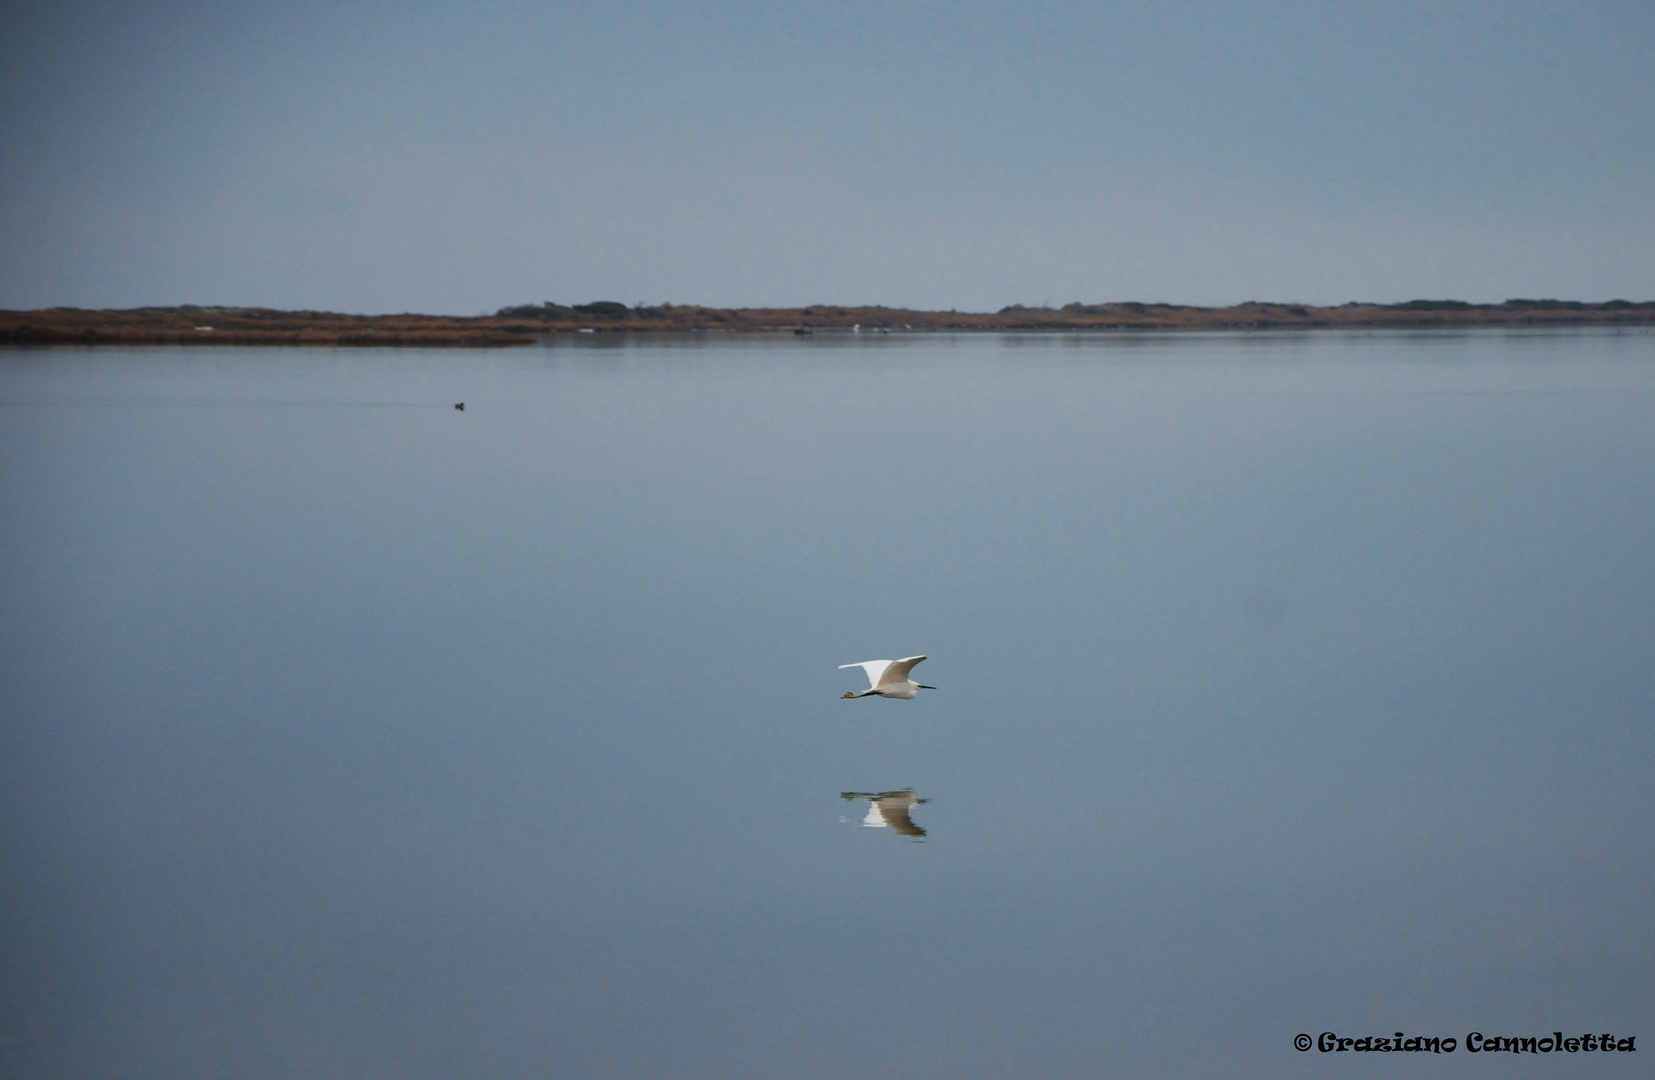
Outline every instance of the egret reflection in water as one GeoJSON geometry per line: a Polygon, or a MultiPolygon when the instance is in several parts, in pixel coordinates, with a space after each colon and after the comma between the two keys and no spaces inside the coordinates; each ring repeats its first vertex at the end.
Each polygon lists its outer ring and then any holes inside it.
{"type": "Polygon", "coordinates": [[[913,821],[910,815],[911,808],[930,800],[918,798],[913,788],[879,793],[847,791],[841,793],[841,797],[848,801],[866,797],[871,803],[868,813],[861,823],[864,827],[889,827],[896,833],[906,836],[921,838],[927,835],[927,830],[913,821]]]}

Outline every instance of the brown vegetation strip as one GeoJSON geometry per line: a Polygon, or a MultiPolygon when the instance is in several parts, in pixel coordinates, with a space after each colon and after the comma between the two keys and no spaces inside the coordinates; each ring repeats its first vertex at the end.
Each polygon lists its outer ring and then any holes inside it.
{"type": "Polygon", "coordinates": [[[816,305],[800,308],[721,309],[687,305],[633,306],[612,302],[567,306],[550,303],[503,308],[493,316],[457,317],[408,314],[368,316],[325,312],[194,306],[116,310],[53,309],[0,312],[0,342],[15,344],[185,344],[362,347],[481,347],[531,344],[553,333],[727,331],[731,332],[898,331],[1150,331],[1602,325],[1655,325],[1655,302],[1527,300],[1481,305],[1455,301],[1418,300],[1393,305],[1350,303],[1334,307],[1254,302],[1222,308],[1135,302],[1066,305],[1062,308],[1011,306],[992,313],[937,312],[887,308],[816,305]]]}

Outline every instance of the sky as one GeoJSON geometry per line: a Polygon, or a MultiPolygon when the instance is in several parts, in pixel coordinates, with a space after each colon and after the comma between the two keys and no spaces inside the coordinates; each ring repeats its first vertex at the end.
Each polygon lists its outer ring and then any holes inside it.
{"type": "Polygon", "coordinates": [[[70,3],[0,6],[0,308],[224,304],[351,311],[474,314],[537,300],[766,305],[833,303],[993,310],[1004,305],[1139,300],[1225,305],[1252,299],[1334,304],[1354,300],[1655,297],[1655,7],[1642,0],[1362,2],[806,2],[613,0],[608,3],[70,3]]]}

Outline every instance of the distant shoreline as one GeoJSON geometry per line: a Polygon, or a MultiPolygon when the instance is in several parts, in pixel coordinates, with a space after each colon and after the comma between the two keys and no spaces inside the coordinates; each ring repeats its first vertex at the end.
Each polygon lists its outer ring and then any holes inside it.
{"type": "Polygon", "coordinates": [[[1195,331],[1610,326],[1655,325],[1655,302],[1538,300],[1516,299],[1496,305],[1447,300],[1418,300],[1397,304],[1349,303],[1335,307],[1255,302],[1220,308],[1133,302],[1067,305],[1062,308],[1011,306],[992,313],[942,312],[863,306],[814,305],[802,308],[715,308],[687,305],[629,306],[611,301],[569,306],[548,303],[504,308],[491,316],[364,315],[238,307],[181,306],[110,310],[63,308],[0,312],[0,343],[15,345],[255,345],[357,347],[499,347],[535,344],[555,335],[581,333],[786,333],[847,332],[886,333],[1048,331],[1195,331]]]}

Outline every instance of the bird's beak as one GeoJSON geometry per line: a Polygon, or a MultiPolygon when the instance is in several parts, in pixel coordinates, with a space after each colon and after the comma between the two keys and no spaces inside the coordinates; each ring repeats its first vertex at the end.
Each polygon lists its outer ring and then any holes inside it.
{"type": "Polygon", "coordinates": [[[858,696],[853,692],[847,692],[842,695],[841,699],[850,699],[858,696]]]}

